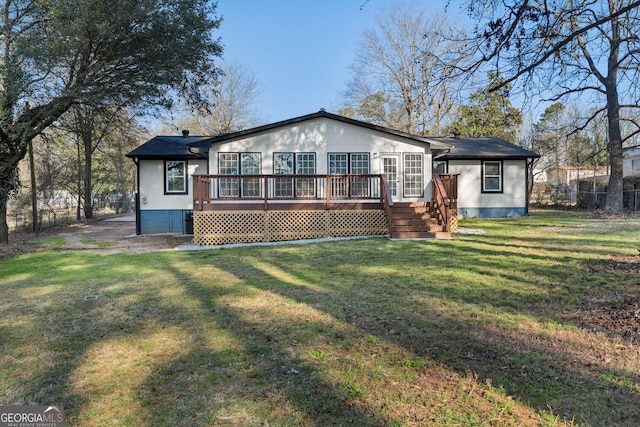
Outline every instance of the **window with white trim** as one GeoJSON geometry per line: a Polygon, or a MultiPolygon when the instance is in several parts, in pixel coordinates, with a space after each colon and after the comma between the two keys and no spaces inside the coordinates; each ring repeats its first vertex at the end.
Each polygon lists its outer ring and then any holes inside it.
{"type": "Polygon", "coordinates": [[[179,161],[171,161],[167,160],[165,163],[165,194],[185,194],[188,192],[187,187],[187,161],[183,160],[179,161]]]}
{"type": "MultiPolygon", "coordinates": [[[[315,153],[296,153],[295,158],[295,169],[297,175],[315,175],[316,171],[316,160],[315,153]]],[[[316,193],[315,188],[315,184],[316,180],[313,178],[296,178],[296,197],[314,197],[316,193]]]]}
{"type": "MultiPolygon", "coordinates": [[[[219,153],[218,171],[220,175],[259,175],[261,172],[261,153],[219,153]]],[[[233,198],[239,197],[250,198],[261,198],[261,191],[260,178],[255,177],[247,178],[224,178],[220,177],[218,187],[219,197],[226,198],[224,197],[233,198]]]]}
{"type": "Polygon", "coordinates": [[[502,187],[503,179],[503,166],[502,161],[482,161],[482,192],[489,193],[498,193],[503,191],[502,187]]]}
{"type": "MultiPolygon", "coordinates": [[[[316,175],[316,153],[289,153],[274,153],[273,158],[274,174],[279,175],[316,175]]],[[[275,184],[274,193],[276,197],[315,197],[315,182],[314,178],[278,178],[274,180],[275,184]]]]}
{"type": "Polygon", "coordinates": [[[423,157],[422,153],[404,153],[403,164],[404,162],[403,187],[403,191],[404,197],[422,197],[424,192],[423,175],[423,157]]]}
{"type": "MultiPolygon", "coordinates": [[[[328,153],[329,170],[329,174],[337,174],[344,175],[351,174],[355,175],[370,174],[370,158],[369,153],[328,153]]],[[[353,197],[369,197],[369,182],[368,178],[353,177],[349,178],[335,178],[331,180],[331,193],[333,197],[347,197],[350,195],[353,197]]]]}

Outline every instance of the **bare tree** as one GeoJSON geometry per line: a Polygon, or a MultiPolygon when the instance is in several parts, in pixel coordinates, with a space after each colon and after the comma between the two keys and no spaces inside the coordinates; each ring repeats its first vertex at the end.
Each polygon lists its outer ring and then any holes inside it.
{"type": "Polygon", "coordinates": [[[231,63],[222,67],[222,73],[216,84],[205,85],[204,90],[209,102],[208,108],[198,108],[192,105],[182,106],[182,113],[178,113],[179,117],[172,119],[165,119],[166,127],[173,128],[188,129],[198,134],[205,135],[214,135],[236,131],[248,128],[259,124],[260,118],[255,106],[256,101],[262,90],[254,73],[237,63],[231,63]]]}
{"type": "MultiPolygon", "coordinates": [[[[82,202],[85,218],[93,218],[93,179],[94,175],[93,166],[94,155],[101,145],[108,143],[115,133],[120,130],[133,128],[133,120],[127,110],[121,107],[103,107],[87,105],[74,105],[59,121],[57,127],[75,142],[77,151],[78,200],[82,202]]],[[[76,218],[81,219],[79,210],[76,218]]]]}
{"type": "Polygon", "coordinates": [[[424,135],[440,134],[446,124],[446,119],[453,106],[454,68],[450,61],[458,48],[449,34],[456,26],[443,14],[428,16],[426,11],[396,4],[381,13],[376,19],[376,27],[363,32],[359,51],[352,67],[353,77],[344,92],[345,104],[342,112],[389,127],[424,135]]]}
{"type": "Polygon", "coordinates": [[[503,84],[520,83],[523,93],[540,94],[552,101],[580,97],[583,102],[599,106],[577,128],[584,129],[602,112],[606,112],[610,174],[605,210],[609,212],[620,212],[623,208],[623,177],[622,162],[624,141],[640,132],[639,123],[627,119],[631,114],[623,115],[622,110],[639,108],[640,96],[638,85],[640,78],[640,40],[637,35],[640,31],[640,0],[576,0],[572,1],[526,0],[470,0],[469,11],[481,24],[476,27],[477,52],[481,55],[475,66],[490,62],[496,66],[504,78],[503,84]],[[632,127],[624,127],[625,120],[632,127]]]}

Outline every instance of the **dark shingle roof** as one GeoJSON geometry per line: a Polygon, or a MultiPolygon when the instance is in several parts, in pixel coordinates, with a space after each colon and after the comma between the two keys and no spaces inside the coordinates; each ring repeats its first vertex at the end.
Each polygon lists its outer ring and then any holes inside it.
{"type": "Polygon", "coordinates": [[[197,136],[156,136],[130,152],[126,156],[130,158],[155,159],[190,159],[207,158],[206,154],[201,154],[188,148],[193,144],[210,141],[214,139],[213,137],[197,136]]]}
{"type": "Polygon", "coordinates": [[[207,152],[212,143],[218,143],[246,137],[257,133],[291,125],[305,121],[323,117],[389,134],[410,138],[415,141],[430,144],[435,153],[443,152],[438,158],[443,160],[454,159],[522,159],[539,157],[539,155],[523,148],[498,138],[462,138],[436,137],[423,137],[392,129],[379,126],[320,110],[315,113],[236,132],[212,136],[157,136],[125,155],[130,158],[153,159],[188,159],[207,158],[207,152]]]}
{"type": "Polygon", "coordinates": [[[435,137],[430,139],[453,146],[450,150],[438,158],[439,160],[468,159],[518,159],[535,158],[540,157],[540,155],[521,147],[499,138],[459,138],[435,137]]]}

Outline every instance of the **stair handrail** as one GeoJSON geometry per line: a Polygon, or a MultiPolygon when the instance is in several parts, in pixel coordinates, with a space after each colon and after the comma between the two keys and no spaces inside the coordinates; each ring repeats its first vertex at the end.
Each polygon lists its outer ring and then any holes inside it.
{"type": "Polygon", "coordinates": [[[435,207],[444,222],[445,232],[451,232],[451,226],[449,218],[451,200],[448,196],[446,192],[444,184],[442,180],[438,174],[434,174],[433,177],[434,199],[435,207]]]}

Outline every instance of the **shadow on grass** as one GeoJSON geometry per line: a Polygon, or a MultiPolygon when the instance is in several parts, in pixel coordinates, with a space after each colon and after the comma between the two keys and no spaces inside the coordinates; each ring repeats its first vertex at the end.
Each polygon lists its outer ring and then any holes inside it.
{"type": "MultiPolygon", "coordinates": [[[[308,425],[394,425],[404,421],[385,411],[383,403],[364,405],[356,382],[344,376],[330,377],[291,348],[306,339],[298,335],[321,333],[333,346],[352,346],[357,340],[346,337],[342,324],[361,337],[371,336],[411,352],[415,357],[433,361],[464,376],[472,373],[537,409],[550,410],[568,420],[594,425],[640,425],[640,396],[625,386],[625,382],[640,383],[638,374],[592,364],[532,332],[510,329],[510,325],[501,323],[500,316],[528,316],[540,322],[562,321],[540,307],[542,303],[576,294],[577,277],[551,288],[566,269],[559,265],[550,269],[536,263],[555,260],[542,256],[530,258],[530,264],[510,267],[512,252],[495,249],[483,259],[471,242],[439,244],[374,240],[347,244],[331,243],[300,248],[282,247],[172,255],[157,254],[137,256],[141,267],[157,269],[180,296],[163,295],[163,283],[124,284],[116,286],[114,280],[90,275],[94,258],[56,260],[58,268],[76,268],[88,277],[85,282],[69,283],[65,295],[30,313],[21,303],[4,309],[1,315],[18,319],[22,329],[37,329],[51,360],[20,381],[25,385],[15,394],[25,403],[62,403],[68,410],[74,424],[89,424],[93,416],[104,421],[112,418],[93,405],[101,393],[119,393],[118,389],[130,383],[133,395],[124,393],[122,406],[132,411],[117,419],[121,425],[163,425],[254,424],[262,418],[274,423],[308,425]],[[119,346],[140,348],[139,359],[120,362],[141,365],[128,376],[106,379],[98,391],[78,376],[96,375],[87,356],[98,350],[117,368],[119,354],[108,354],[115,339],[119,346]],[[295,317],[285,319],[269,318],[270,322],[248,316],[252,309],[259,313],[286,300],[328,315],[332,322],[316,323],[295,317]],[[168,343],[139,344],[149,334],[169,328],[175,339],[167,356],[145,366],[145,353],[168,343]],[[88,313],[79,307],[79,298],[89,290],[100,292],[104,305],[88,313]],[[272,294],[279,297],[256,308],[242,306],[244,293],[254,298],[272,294]],[[217,275],[200,275],[200,269],[212,267],[237,281],[237,285],[223,286],[217,275]],[[499,283],[490,287],[476,282],[487,279],[499,283]],[[214,327],[225,337],[207,336],[214,327]],[[479,262],[465,265],[464,260],[475,257],[479,262]],[[236,306],[224,302],[237,297],[236,306]]],[[[28,350],[28,343],[15,340],[15,330],[0,343],[2,351],[18,341],[28,350]]],[[[112,273],[125,280],[130,273],[114,268],[112,273]]],[[[577,267],[579,261],[568,258],[564,260],[577,267]]],[[[21,286],[18,282],[10,292],[17,293],[21,286]]]]}
{"type": "MultiPolygon", "coordinates": [[[[368,426],[395,425],[367,408],[353,403],[353,390],[328,381],[312,366],[290,352],[291,342],[270,336],[264,325],[243,320],[242,310],[215,302],[229,295],[243,296],[244,289],[219,287],[216,283],[204,283],[190,277],[188,270],[199,265],[188,263],[187,271],[172,266],[172,258],[158,255],[145,257],[171,283],[180,283],[188,301],[198,308],[186,307],[162,294],[163,286],[115,285],[112,281],[70,284],[63,296],[52,302],[50,306],[24,316],[25,306],[17,304],[2,311],[3,316],[19,319],[25,330],[38,330],[36,334],[25,334],[25,342],[14,341],[16,333],[4,335],[7,339],[0,347],[10,353],[9,346],[27,345],[42,336],[38,345],[43,359],[48,355],[46,363],[25,366],[22,360],[4,358],[13,365],[4,368],[30,372],[28,377],[22,376],[11,387],[12,404],[60,404],[65,407],[69,425],[82,425],[110,421],[122,425],[207,425],[216,424],[249,425],[260,424],[262,418],[286,425],[324,425],[346,424],[368,426]],[[156,342],[148,338],[166,328],[175,334],[178,347],[167,349],[167,360],[147,365],[148,355],[172,340],[156,342]],[[207,328],[215,324],[230,338],[234,345],[212,347],[207,328]],[[100,294],[101,306],[93,311],[83,310],[78,296],[86,293],[88,289],[100,294]],[[121,406],[117,413],[106,412],[115,408],[121,406]],[[109,400],[112,404],[100,404],[102,399],[109,400]]],[[[23,288],[24,283],[17,281],[13,291],[23,288]]],[[[84,264],[90,264],[89,258],[83,258],[84,264]]],[[[63,267],[71,263],[57,261],[63,267]]]]}
{"type": "MultiPolygon", "coordinates": [[[[567,276],[566,268],[559,267],[547,278],[541,276],[550,272],[541,268],[533,281],[533,287],[541,287],[540,296],[523,295],[504,289],[475,289],[471,292],[456,292],[456,282],[441,288],[427,285],[415,290],[408,288],[397,290],[393,288],[394,274],[402,276],[406,268],[391,257],[380,255],[388,244],[374,245],[371,262],[380,273],[365,273],[349,262],[338,246],[322,246],[317,257],[287,252],[286,256],[261,256],[259,268],[251,256],[234,258],[234,263],[224,263],[219,266],[258,288],[316,308],[367,333],[411,351],[417,356],[439,362],[463,375],[470,372],[503,388],[506,393],[540,410],[549,410],[566,418],[591,425],[640,425],[640,396],[623,385],[625,379],[634,384],[640,383],[640,374],[605,368],[606,363],[594,363],[568,351],[557,343],[526,331],[509,331],[509,325],[496,324],[489,316],[484,319],[477,313],[451,315],[426,299],[414,299],[416,292],[422,292],[448,306],[463,304],[479,308],[484,313],[495,311],[516,315],[523,312],[536,321],[545,322],[552,320],[562,324],[562,320],[545,312],[536,311],[541,301],[550,299],[547,287],[536,283],[555,281],[562,272],[567,276]],[[284,281],[275,274],[269,274],[269,263],[275,271],[286,271],[294,278],[284,281]],[[307,273],[315,271],[320,261],[323,271],[331,273],[321,277],[307,273]],[[310,282],[314,287],[301,285],[310,282]],[[617,382],[608,377],[623,379],[617,382]]],[[[451,264],[452,258],[463,257],[474,249],[456,248],[424,249],[423,244],[406,242],[392,245],[396,251],[416,251],[424,256],[423,261],[434,270],[451,264]]],[[[521,277],[500,273],[505,266],[487,259],[485,266],[513,281],[521,277]]],[[[575,294],[578,283],[561,284],[565,295],[575,294]]],[[[357,252],[358,246],[367,247],[371,243],[357,243],[349,247],[357,252]]],[[[506,253],[496,250],[492,259],[499,259],[506,253]]]]}

